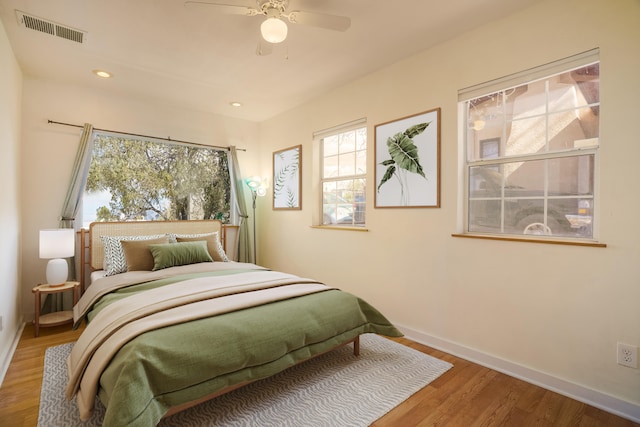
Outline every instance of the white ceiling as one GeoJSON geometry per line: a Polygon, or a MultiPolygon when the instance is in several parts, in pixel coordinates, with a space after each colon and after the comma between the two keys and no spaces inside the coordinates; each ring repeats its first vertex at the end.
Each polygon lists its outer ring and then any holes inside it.
{"type": "MultiPolygon", "coordinates": [[[[350,17],[352,21],[350,30],[339,32],[289,23],[289,34],[286,42],[274,46],[272,55],[256,56],[260,22],[264,18],[216,14],[205,8],[197,9],[185,8],[182,0],[0,0],[0,15],[17,59],[24,73],[28,76],[121,92],[174,106],[256,121],[267,119],[359,77],[451,38],[463,32],[528,6],[538,0],[357,0],[291,0],[290,9],[319,12],[350,17]],[[86,44],[81,44],[19,26],[15,10],[87,32],[86,44]],[[108,80],[99,79],[92,74],[93,69],[106,69],[115,76],[108,80]],[[232,101],[243,102],[243,107],[235,108],[228,105],[232,101]]],[[[217,0],[226,4],[255,6],[255,0],[217,0]]]]}

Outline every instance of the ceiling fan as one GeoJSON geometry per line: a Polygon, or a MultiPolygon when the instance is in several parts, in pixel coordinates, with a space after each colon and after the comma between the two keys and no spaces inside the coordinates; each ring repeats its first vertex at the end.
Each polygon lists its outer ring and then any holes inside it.
{"type": "Polygon", "coordinates": [[[351,22],[350,18],[341,16],[306,11],[294,10],[288,11],[289,0],[256,0],[257,7],[230,5],[211,2],[199,1],[187,1],[184,3],[186,8],[205,7],[223,14],[231,14],[249,16],[267,16],[261,25],[261,34],[265,41],[274,44],[283,42],[287,36],[288,29],[285,19],[291,23],[312,26],[331,30],[342,31],[346,31],[350,26],[351,22]]]}

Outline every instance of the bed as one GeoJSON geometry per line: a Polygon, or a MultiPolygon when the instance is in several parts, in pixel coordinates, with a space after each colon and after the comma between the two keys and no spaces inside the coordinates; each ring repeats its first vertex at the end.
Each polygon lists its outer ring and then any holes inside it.
{"type": "Polygon", "coordinates": [[[267,378],[296,364],[352,342],[357,356],[360,334],[374,333],[390,336],[402,335],[380,312],[360,298],[311,279],[270,270],[254,264],[230,261],[224,250],[225,230],[219,221],[155,222],[93,223],[88,232],[88,255],[92,278],[74,309],[74,325],[87,322],[67,361],[69,379],[65,396],[77,401],[81,420],[91,417],[96,394],[106,407],[103,426],[155,426],[162,418],[257,380],[267,378]]]}

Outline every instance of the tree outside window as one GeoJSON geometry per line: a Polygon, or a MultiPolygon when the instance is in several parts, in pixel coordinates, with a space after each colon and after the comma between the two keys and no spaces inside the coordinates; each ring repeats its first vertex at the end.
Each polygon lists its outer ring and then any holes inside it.
{"type": "Polygon", "coordinates": [[[83,203],[83,223],[87,225],[93,221],[169,220],[218,219],[228,224],[230,218],[231,192],[227,153],[219,150],[180,144],[141,140],[107,134],[95,134],[92,158],[83,203]]]}

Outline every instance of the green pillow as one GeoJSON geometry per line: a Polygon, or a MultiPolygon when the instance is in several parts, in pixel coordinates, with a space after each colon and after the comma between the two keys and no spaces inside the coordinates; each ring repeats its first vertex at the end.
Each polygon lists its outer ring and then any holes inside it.
{"type": "Polygon", "coordinates": [[[194,242],[168,243],[166,244],[152,244],[148,246],[153,256],[154,262],[153,271],[170,267],[197,263],[204,262],[214,262],[207,249],[207,241],[196,241],[194,242]]]}

